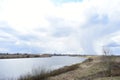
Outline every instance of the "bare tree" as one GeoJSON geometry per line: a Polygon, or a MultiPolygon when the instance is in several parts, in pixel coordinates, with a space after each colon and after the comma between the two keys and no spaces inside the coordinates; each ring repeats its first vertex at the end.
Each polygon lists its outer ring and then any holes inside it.
{"type": "Polygon", "coordinates": [[[102,61],[105,62],[106,67],[107,65],[108,71],[108,75],[111,76],[112,76],[112,67],[114,59],[113,58],[113,54],[112,56],[110,48],[106,47],[103,47],[103,54],[102,61]]]}

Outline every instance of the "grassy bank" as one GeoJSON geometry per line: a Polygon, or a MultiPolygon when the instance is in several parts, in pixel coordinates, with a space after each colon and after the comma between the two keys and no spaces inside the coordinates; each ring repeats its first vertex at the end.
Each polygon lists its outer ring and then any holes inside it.
{"type": "Polygon", "coordinates": [[[53,71],[45,70],[45,69],[42,71],[37,70],[37,73],[36,71],[33,73],[22,77],[17,80],[119,80],[120,78],[120,57],[118,56],[111,56],[113,57],[105,56],[106,57],[100,56],[95,56],[91,57],[93,56],[90,57],[85,61],[82,63],[76,64],[71,66],[67,66],[53,71]]]}
{"type": "Polygon", "coordinates": [[[76,69],[79,68],[79,64],[73,64],[75,65],[67,66],[66,66],[62,68],[51,71],[46,69],[34,69],[31,74],[28,74],[24,76],[22,76],[17,80],[48,80],[49,78],[49,77],[53,76],[57,76],[57,75],[71,71],[76,69]]]}

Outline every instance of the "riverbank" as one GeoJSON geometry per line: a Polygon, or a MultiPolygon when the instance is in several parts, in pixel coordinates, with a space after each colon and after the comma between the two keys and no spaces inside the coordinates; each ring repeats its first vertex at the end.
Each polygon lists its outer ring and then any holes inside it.
{"type": "Polygon", "coordinates": [[[35,58],[42,57],[46,57],[59,56],[65,56],[78,57],[87,57],[84,55],[80,55],[66,54],[47,54],[41,53],[43,54],[35,54],[21,53],[0,53],[0,59],[10,59],[17,58],[15,59],[20,58],[35,58]]]}
{"type": "Polygon", "coordinates": [[[88,59],[81,63],[76,64],[71,66],[66,66],[57,70],[44,72],[43,70],[43,73],[42,73],[31,75],[27,75],[20,78],[19,80],[111,80],[109,79],[116,80],[120,80],[120,56],[114,56],[110,57],[108,56],[104,57],[100,56],[89,56],[88,59]],[[111,69],[109,66],[110,66],[108,63],[108,59],[109,60],[111,65],[111,69]]]}
{"type": "Polygon", "coordinates": [[[45,57],[51,57],[51,55],[47,54],[40,54],[42,55],[38,54],[0,54],[0,59],[7,59],[20,58],[32,58],[45,57]]]}
{"type": "MultiPolygon", "coordinates": [[[[76,69],[62,74],[60,74],[56,76],[50,77],[49,80],[111,80],[109,79],[116,80],[120,80],[120,57],[118,56],[115,57],[115,56],[111,58],[115,58],[113,59],[115,60],[111,61],[111,65],[108,64],[108,62],[106,62],[102,56],[90,56],[87,60],[80,64],[79,63],[79,68],[76,69]],[[111,73],[109,73],[109,66],[111,66],[111,73]]],[[[105,56],[106,60],[110,60],[108,59],[112,57],[107,56],[106,58],[105,56]]]]}

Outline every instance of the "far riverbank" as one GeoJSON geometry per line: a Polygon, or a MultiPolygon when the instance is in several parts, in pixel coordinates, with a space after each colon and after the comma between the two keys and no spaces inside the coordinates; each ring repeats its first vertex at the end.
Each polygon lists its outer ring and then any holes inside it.
{"type": "Polygon", "coordinates": [[[45,54],[0,54],[0,59],[7,59],[20,58],[32,58],[45,57],[51,57],[53,55],[45,54]]]}

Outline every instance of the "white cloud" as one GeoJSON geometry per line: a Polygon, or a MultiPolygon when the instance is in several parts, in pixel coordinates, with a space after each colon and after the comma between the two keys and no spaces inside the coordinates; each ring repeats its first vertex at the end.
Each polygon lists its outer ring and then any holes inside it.
{"type": "Polygon", "coordinates": [[[119,31],[112,33],[103,37],[99,37],[101,38],[99,39],[95,42],[94,48],[95,48],[97,53],[100,54],[101,54],[104,47],[109,48],[111,50],[111,54],[119,54],[120,50],[119,51],[120,47],[120,38],[119,34],[120,36],[120,31],[119,31]]]}
{"type": "MultiPolygon", "coordinates": [[[[120,8],[119,10],[120,4],[120,0],[84,0],[81,2],[76,2],[62,3],[56,6],[51,0],[3,0],[2,4],[0,4],[1,8],[0,9],[0,21],[1,23],[5,22],[3,26],[0,24],[0,28],[2,33],[4,37],[8,35],[7,39],[12,40],[15,42],[14,46],[23,46],[21,47],[27,46],[31,46],[40,49],[40,48],[44,49],[49,52],[56,52],[54,51],[61,52],[83,52],[83,51],[88,54],[95,54],[95,52],[98,52],[98,54],[102,54],[100,52],[101,45],[103,45],[111,43],[111,41],[116,41],[118,43],[120,43],[119,40],[119,36],[113,35],[117,32],[120,32],[119,28],[120,14],[120,8]],[[9,27],[14,31],[3,30],[1,27],[2,26],[7,28],[9,27]],[[114,40],[112,40],[114,36],[114,40]],[[109,40],[106,39],[109,38],[109,40]]],[[[5,42],[9,42],[1,37],[0,36],[0,40],[2,40],[5,42]]]]}
{"type": "Polygon", "coordinates": [[[28,33],[27,30],[29,30],[29,32],[34,29],[38,27],[38,26],[41,27],[39,26],[45,27],[49,25],[49,22],[45,19],[47,14],[49,13],[52,7],[52,4],[48,1],[50,0],[43,0],[45,1],[37,0],[19,0],[21,1],[15,0],[5,0],[4,3],[3,9],[2,12],[1,19],[2,17],[4,21],[8,22],[8,24],[16,30],[21,32],[24,33],[28,33]]]}

